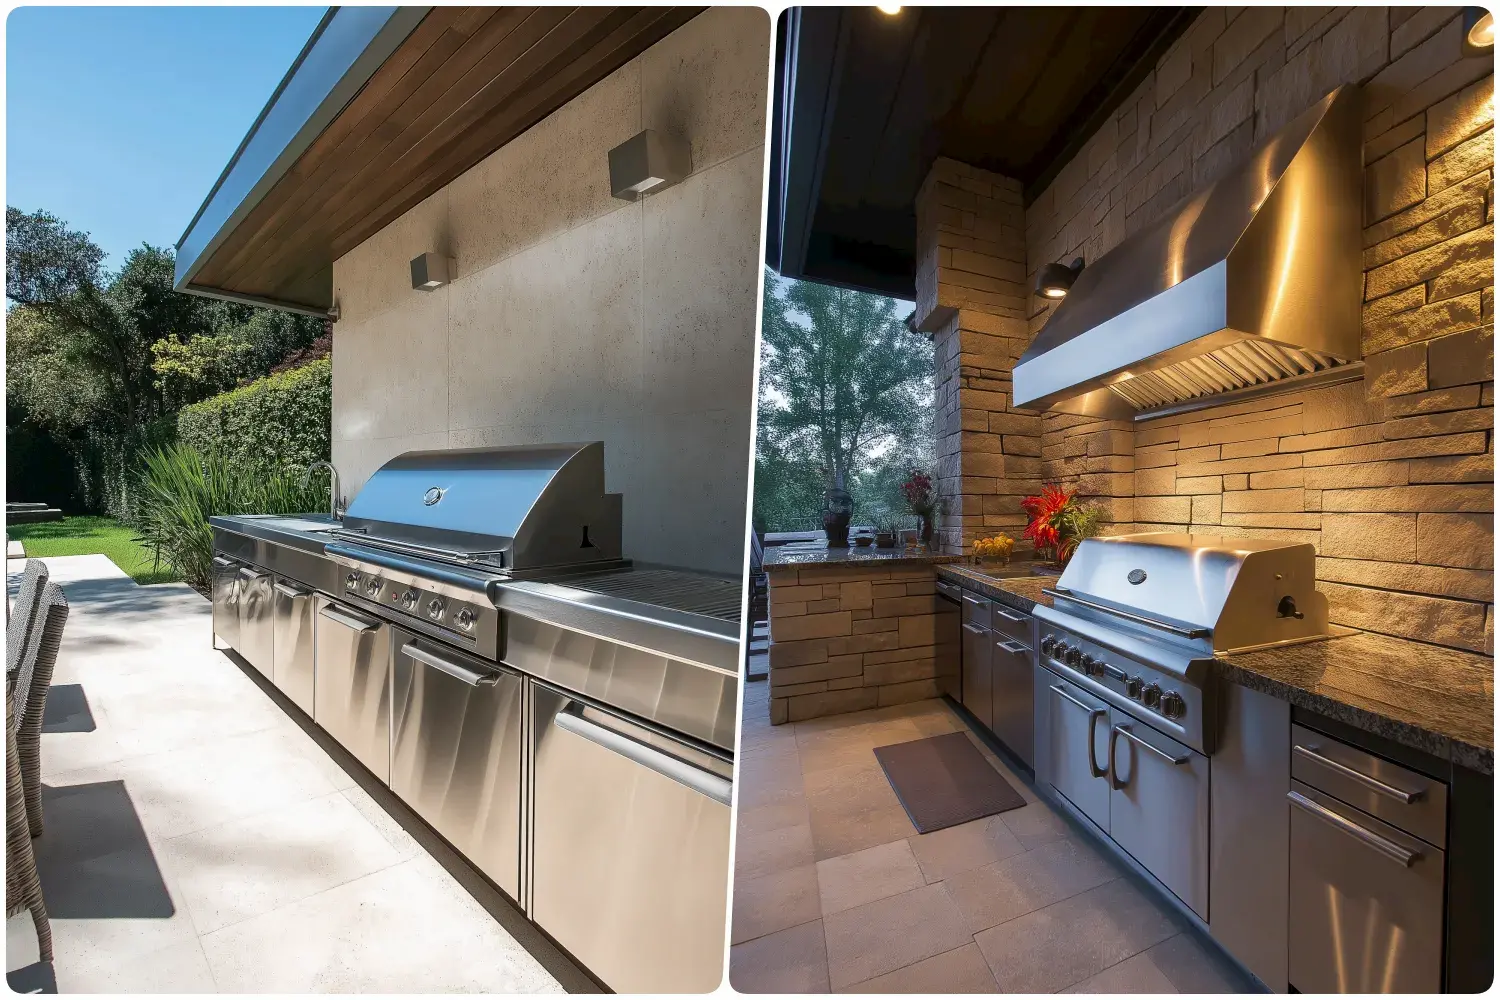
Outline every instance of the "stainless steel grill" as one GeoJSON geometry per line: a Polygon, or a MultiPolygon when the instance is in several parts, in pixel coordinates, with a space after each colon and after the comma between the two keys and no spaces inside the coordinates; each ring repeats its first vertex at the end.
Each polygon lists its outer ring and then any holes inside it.
{"type": "Polygon", "coordinates": [[[1142,718],[1202,752],[1210,753],[1216,740],[1211,666],[1214,654],[1325,638],[1328,633],[1327,598],[1315,589],[1315,563],[1312,545],[1192,534],[1149,533],[1083,541],[1051,594],[1054,605],[1036,609],[1041,623],[1040,663],[1117,707],[1142,718]]]}

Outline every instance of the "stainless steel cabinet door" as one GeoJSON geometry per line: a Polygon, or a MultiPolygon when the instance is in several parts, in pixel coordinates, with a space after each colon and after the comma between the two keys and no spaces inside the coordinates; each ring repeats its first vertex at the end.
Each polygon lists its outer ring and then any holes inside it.
{"type": "Polygon", "coordinates": [[[236,649],[247,662],[269,680],[273,676],[274,658],[272,613],[273,609],[272,575],[246,566],[239,570],[239,640],[236,649]]]}
{"type": "Polygon", "coordinates": [[[987,728],[993,724],[991,670],[992,645],[989,630],[972,622],[965,622],[962,627],[962,702],[965,708],[987,728]]]}
{"type": "Polygon", "coordinates": [[[992,633],[994,643],[991,652],[992,712],[992,731],[1006,746],[1029,766],[1034,766],[1033,681],[1032,649],[1029,641],[1021,642],[997,631],[992,633]]]}
{"type": "Polygon", "coordinates": [[[962,698],[960,605],[961,591],[957,587],[940,581],[937,585],[938,595],[935,600],[936,624],[936,640],[935,647],[936,669],[939,691],[961,703],[962,698]]]}
{"type": "Polygon", "coordinates": [[[673,743],[539,684],[534,684],[534,782],[532,919],[616,992],[711,992],[721,981],[729,868],[730,798],[729,764],[710,770],[699,750],[673,743]]]}
{"type": "Polygon", "coordinates": [[[1442,989],[1444,852],[1293,779],[1288,797],[1290,832],[1290,900],[1288,974],[1291,986],[1303,993],[1435,993],[1442,989]]]}
{"type": "Polygon", "coordinates": [[[315,650],[314,644],[315,600],[313,593],[286,581],[278,580],[273,584],[273,667],[271,677],[276,686],[304,711],[311,715],[314,711],[314,684],[315,650]]]}
{"type": "Polygon", "coordinates": [[[522,680],[520,675],[397,630],[394,634],[390,787],[397,795],[512,898],[519,900],[522,785],[522,680]]]}
{"type": "Polygon", "coordinates": [[[1110,830],[1111,820],[1107,760],[1109,710],[1106,704],[1061,678],[1044,670],[1038,672],[1048,686],[1041,693],[1045,698],[1048,768],[1046,780],[1084,814],[1106,832],[1110,830]]]}
{"type": "Polygon", "coordinates": [[[238,598],[239,594],[239,564],[223,557],[215,556],[212,561],[212,625],[214,634],[230,648],[238,646],[239,624],[238,598]]]}
{"type": "Polygon", "coordinates": [[[326,599],[320,597],[315,633],[316,654],[314,720],[383,782],[389,782],[390,626],[326,599]]]}
{"type": "Polygon", "coordinates": [[[1209,759],[1122,712],[1111,711],[1109,749],[1110,786],[1109,833],[1118,844],[1201,917],[1208,919],[1209,795],[1209,759]]]}

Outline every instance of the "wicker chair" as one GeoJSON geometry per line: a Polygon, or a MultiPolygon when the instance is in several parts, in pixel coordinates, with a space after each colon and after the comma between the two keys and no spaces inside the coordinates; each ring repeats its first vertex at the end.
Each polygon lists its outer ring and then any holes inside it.
{"type": "Polygon", "coordinates": [[[59,585],[49,581],[43,589],[38,602],[37,619],[28,638],[27,649],[16,675],[10,717],[16,731],[16,744],[25,802],[25,809],[32,837],[40,836],[43,828],[40,795],[40,747],[44,710],[56,660],[70,607],[59,585]]]}
{"type": "Polygon", "coordinates": [[[9,619],[7,623],[7,682],[14,678],[26,650],[26,645],[35,616],[39,596],[49,577],[49,572],[45,563],[38,559],[29,559],[26,564],[22,581],[15,602],[9,610],[9,619]]]}
{"type": "Polygon", "coordinates": [[[40,959],[45,964],[53,961],[52,936],[43,898],[29,827],[18,752],[13,695],[8,694],[6,720],[7,741],[6,752],[7,787],[6,794],[6,887],[7,917],[29,909],[37,935],[40,959]]]}

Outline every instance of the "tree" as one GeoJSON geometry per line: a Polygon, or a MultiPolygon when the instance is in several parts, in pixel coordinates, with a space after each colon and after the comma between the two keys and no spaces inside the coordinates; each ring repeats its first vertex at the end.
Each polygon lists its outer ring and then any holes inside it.
{"type": "Polygon", "coordinates": [[[857,518],[899,510],[895,489],[912,467],[929,464],[934,364],[931,344],[907,329],[894,299],[816,283],[781,279],[768,270],[764,284],[757,453],[756,514],[766,531],[815,527],[825,486],[842,483],[855,497],[857,518]]]}

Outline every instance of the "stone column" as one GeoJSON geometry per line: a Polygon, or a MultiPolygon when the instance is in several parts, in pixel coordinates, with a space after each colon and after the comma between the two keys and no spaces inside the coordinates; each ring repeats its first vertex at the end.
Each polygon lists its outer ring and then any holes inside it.
{"type": "Polygon", "coordinates": [[[1020,499],[1041,489],[1041,415],[1011,406],[1011,372],[1028,343],[1025,229],[1021,182],[945,158],[938,158],[919,191],[916,204],[917,223],[916,326],[933,337],[936,367],[935,446],[938,459],[937,490],[946,512],[939,519],[943,550],[963,554],[975,538],[1002,530],[1017,537],[1025,521],[1020,499]]]}

